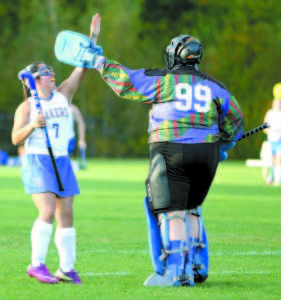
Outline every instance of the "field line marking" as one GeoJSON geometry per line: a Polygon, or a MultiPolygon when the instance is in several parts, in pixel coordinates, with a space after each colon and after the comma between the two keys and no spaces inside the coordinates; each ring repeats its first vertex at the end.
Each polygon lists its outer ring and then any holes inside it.
{"type": "Polygon", "coordinates": [[[250,275],[261,274],[261,275],[273,273],[270,271],[241,271],[229,270],[225,270],[223,271],[209,272],[209,274],[216,275],[236,275],[234,274],[241,275],[241,274],[250,275]]]}
{"type": "MultiPolygon", "coordinates": [[[[273,273],[270,271],[241,271],[229,270],[225,270],[223,271],[209,272],[210,275],[263,275],[273,273]]],[[[113,276],[126,276],[133,275],[133,273],[131,272],[124,272],[120,271],[118,272],[92,272],[78,273],[82,276],[94,277],[113,276]]]]}
{"type": "MultiPolygon", "coordinates": [[[[223,252],[225,251],[210,252],[210,256],[214,257],[227,256],[281,256],[281,250],[265,250],[261,251],[243,251],[223,252]]],[[[149,250],[125,250],[103,249],[96,249],[80,250],[78,249],[77,253],[80,254],[86,254],[97,253],[104,254],[112,254],[112,253],[120,255],[149,255],[149,250]]],[[[18,252],[25,253],[30,251],[24,250],[25,251],[16,249],[11,252],[18,252]]],[[[0,247],[0,252],[4,252],[8,250],[3,247],[1,249],[0,247]]],[[[50,249],[49,253],[56,253],[57,251],[53,249],[50,249]]]]}
{"type": "Polygon", "coordinates": [[[272,256],[276,255],[277,256],[281,255],[281,251],[275,251],[265,250],[260,252],[258,251],[237,251],[229,252],[229,253],[221,251],[212,253],[209,254],[212,256],[223,256],[227,255],[236,256],[272,256]]]}
{"type": "MultiPolygon", "coordinates": [[[[281,255],[281,250],[275,250],[273,251],[269,250],[266,250],[262,251],[243,251],[223,252],[225,251],[210,252],[210,256],[277,256],[281,255]]],[[[121,254],[125,255],[132,254],[149,254],[149,250],[116,250],[96,249],[91,249],[87,250],[78,250],[78,253],[84,253],[82,254],[93,253],[111,253],[113,252],[117,254],[121,254]]]]}
{"type": "Polygon", "coordinates": [[[98,272],[94,272],[80,273],[79,271],[79,275],[84,276],[90,276],[88,277],[97,276],[127,276],[133,274],[130,272],[102,272],[96,273],[98,272]]]}

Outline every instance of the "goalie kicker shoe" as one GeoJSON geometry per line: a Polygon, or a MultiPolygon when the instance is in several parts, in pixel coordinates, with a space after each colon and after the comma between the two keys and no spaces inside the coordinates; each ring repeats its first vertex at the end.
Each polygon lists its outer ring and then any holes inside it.
{"type": "Polygon", "coordinates": [[[63,282],[67,282],[75,284],[81,284],[81,281],[78,275],[78,273],[73,270],[73,269],[68,272],[64,272],[60,269],[55,273],[55,277],[58,281],[63,282]]]}
{"type": "Polygon", "coordinates": [[[36,279],[42,283],[53,284],[57,284],[58,282],[58,280],[50,274],[50,273],[46,266],[42,263],[39,267],[34,267],[31,265],[28,267],[26,272],[28,276],[36,278],[36,279]]]}
{"type": "Polygon", "coordinates": [[[163,275],[155,274],[150,275],[144,283],[145,286],[183,286],[194,287],[194,276],[192,268],[192,264],[185,262],[188,258],[185,251],[180,251],[186,247],[186,242],[180,241],[170,241],[170,247],[169,251],[170,253],[167,257],[165,270],[163,275]]]}
{"type": "Polygon", "coordinates": [[[166,270],[164,274],[160,275],[156,273],[149,276],[144,283],[144,286],[174,286],[181,286],[192,287],[194,286],[194,282],[193,273],[191,269],[190,270],[189,274],[186,273],[181,275],[177,275],[179,274],[178,266],[176,265],[170,265],[166,270]]]}

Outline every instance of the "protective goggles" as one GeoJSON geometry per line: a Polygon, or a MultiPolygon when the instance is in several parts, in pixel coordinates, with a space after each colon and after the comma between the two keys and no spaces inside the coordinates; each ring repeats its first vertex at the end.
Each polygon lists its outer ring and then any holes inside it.
{"type": "Polygon", "coordinates": [[[41,68],[36,72],[32,74],[34,78],[42,76],[54,75],[55,74],[54,69],[50,66],[44,66],[41,68]]]}

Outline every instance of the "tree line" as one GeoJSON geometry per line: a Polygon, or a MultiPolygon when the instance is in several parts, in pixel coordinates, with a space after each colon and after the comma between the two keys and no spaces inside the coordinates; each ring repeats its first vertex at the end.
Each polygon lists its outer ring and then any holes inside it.
{"type": "MultiPolygon", "coordinates": [[[[29,64],[39,60],[54,66],[56,73],[56,80],[58,84],[70,74],[72,67],[58,62],[54,55],[54,44],[57,34],[62,30],[72,30],[88,35],[91,18],[94,13],[99,12],[102,18],[101,33],[98,42],[103,48],[105,56],[119,62],[132,69],[164,67],[163,51],[172,38],[180,34],[190,34],[200,38],[204,52],[200,69],[223,82],[236,97],[246,116],[245,131],[262,123],[266,111],[271,107],[272,89],[275,83],[280,81],[279,72],[281,37],[281,9],[278,1],[245,0],[247,1],[234,0],[230,2],[222,0],[117,0],[113,1],[105,0],[44,0],[40,1],[2,0],[0,4],[0,23],[2,31],[0,42],[0,57],[1,65],[0,74],[1,90],[0,113],[12,115],[23,98],[21,84],[17,78],[18,71],[29,64]]],[[[144,157],[148,156],[147,135],[149,105],[134,103],[120,99],[109,89],[96,72],[89,71],[73,101],[79,107],[87,122],[88,155],[118,157],[144,157]]],[[[258,156],[262,141],[266,139],[264,133],[260,133],[244,141],[231,151],[230,157],[240,159],[258,156]]],[[[12,151],[17,151],[10,145],[9,134],[5,133],[0,139],[0,148],[8,147],[12,151]]],[[[5,131],[11,131],[12,122],[8,122],[5,131]]]]}

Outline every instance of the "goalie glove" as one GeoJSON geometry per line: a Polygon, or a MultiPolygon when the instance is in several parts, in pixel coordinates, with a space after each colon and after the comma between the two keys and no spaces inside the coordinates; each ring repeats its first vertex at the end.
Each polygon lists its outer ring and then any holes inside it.
{"type": "Polygon", "coordinates": [[[87,68],[91,68],[96,69],[99,65],[105,58],[102,56],[103,50],[101,46],[95,45],[91,39],[86,36],[82,34],[71,31],[65,30],[67,31],[61,31],[57,36],[54,49],[56,58],[60,61],[64,63],[72,65],[76,67],[87,68]]]}
{"type": "Polygon", "coordinates": [[[227,151],[233,148],[236,144],[236,142],[230,142],[228,143],[223,143],[220,145],[219,152],[219,162],[221,162],[227,159],[228,158],[228,154],[227,151]]]}
{"type": "Polygon", "coordinates": [[[221,162],[227,159],[228,157],[228,153],[225,151],[219,151],[219,162],[221,162]]]}

